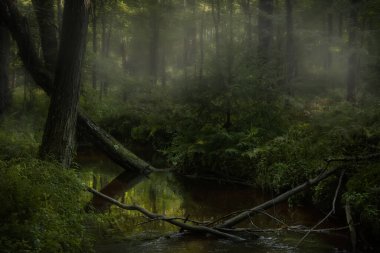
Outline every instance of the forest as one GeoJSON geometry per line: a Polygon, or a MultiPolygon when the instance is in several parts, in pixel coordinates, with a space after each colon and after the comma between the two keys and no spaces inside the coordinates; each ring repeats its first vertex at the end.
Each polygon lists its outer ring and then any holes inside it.
{"type": "Polygon", "coordinates": [[[380,252],[380,63],[380,1],[374,0],[18,0],[0,0],[0,252],[116,252],[196,252],[273,253],[284,252],[331,253],[380,252]]]}

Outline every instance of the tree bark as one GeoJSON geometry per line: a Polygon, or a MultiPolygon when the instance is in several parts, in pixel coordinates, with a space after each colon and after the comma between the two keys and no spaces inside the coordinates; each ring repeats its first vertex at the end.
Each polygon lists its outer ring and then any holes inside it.
{"type": "Polygon", "coordinates": [[[10,36],[8,30],[0,20],[0,115],[2,115],[9,105],[11,100],[11,96],[9,84],[9,66],[10,44],[10,36]]]}
{"type": "Polygon", "coordinates": [[[39,26],[39,30],[40,34],[42,51],[44,57],[44,61],[46,66],[49,71],[53,72],[55,69],[55,65],[57,58],[58,47],[56,27],[54,26],[55,22],[54,7],[54,2],[49,0],[32,0],[33,5],[39,26]]]}
{"type": "Polygon", "coordinates": [[[54,82],[54,89],[51,98],[50,106],[40,150],[41,157],[45,159],[50,157],[56,159],[65,167],[70,166],[75,149],[76,142],[75,137],[80,87],[80,76],[82,63],[85,50],[87,29],[88,27],[88,12],[90,5],[89,0],[65,0],[62,29],[62,34],[54,82]]]}
{"type": "MultiPolygon", "coordinates": [[[[27,21],[25,17],[21,15],[13,1],[14,0],[2,0],[0,3],[0,20],[3,20],[11,33],[18,46],[20,57],[26,68],[29,72],[37,85],[41,87],[49,96],[53,89],[53,80],[52,75],[43,65],[36,52],[27,21]]],[[[127,170],[134,170],[145,173],[156,170],[158,170],[128,150],[111,136],[98,126],[84,113],[79,110],[78,115],[78,129],[82,134],[87,135],[94,144],[107,155],[110,159],[123,168],[127,170]]]]}

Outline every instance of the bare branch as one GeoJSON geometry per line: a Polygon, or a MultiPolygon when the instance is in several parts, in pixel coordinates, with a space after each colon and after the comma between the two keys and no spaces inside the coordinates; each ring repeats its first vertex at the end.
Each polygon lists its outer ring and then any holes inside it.
{"type": "Polygon", "coordinates": [[[341,173],[339,180],[338,186],[337,186],[332,204],[332,208],[330,212],[321,220],[306,233],[300,240],[296,245],[296,247],[300,247],[299,246],[310,233],[312,231],[325,221],[330,216],[334,213],[335,213],[335,210],[336,202],[341,185],[343,176],[345,172],[345,170],[344,169],[341,173]]]}
{"type": "Polygon", "coordinates": [[[137,205],[128,205],[121,203],[118,201],[93,189],[94,188],[87,187],[87,191],[92,193],[121,208],[126,210],[137,211],[143,214],[151,219],[160,219],[169,223],[176,226],[192,232],[201,233],[207,233],[212,234],[216,236],[230,239],[236,241],[245,241],[244,238],[227,233],[219,231],[215,229],[204,226],[196,225],[192,225],[187,223],[181,222],[171,217],[167,217],[159,214],[153,213],[137,205]]]}

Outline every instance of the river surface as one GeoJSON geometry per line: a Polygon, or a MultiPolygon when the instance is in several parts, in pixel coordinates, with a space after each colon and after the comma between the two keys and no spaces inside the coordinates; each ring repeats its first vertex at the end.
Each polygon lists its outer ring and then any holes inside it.
{"type": "MultiPolygon", "coordinates": [[[[275,194],[264,194],[262,191],[245,186],[229,184],[213,181],[186,178],[169,173],[160,173],[152,174],[147,177],[125,172],[105,158],[94,158],[88,157],[78,160],[83,167],[82,176],[88,185],[126,204],[137,204],[151,211],[169,216],[184,217],[189,216],[189,219],[201,221],[209,221],[235,211],[250,208],[272,198],[275,194]]],[[[312,233],[306,238],[298,248],[294,247],[306,232],[291,232],[284,229],[274,232],[261,232],[245,242],[238,243],[209,236],[197,236],[180,234],[178,228],[162,221],[149,222],[137,212],[123,210],[115,206],[111,206],[99,199],[94,198],[91,203],[99,210],[110,213],[112,226],[114,230],[115,236],[97,242],[96,253],[143,253],[147,252],[180,253],[209,253],[213,252],[256,253],[300,252],[311,253],[347,252],[349,239],[344,232],[312,233]]],[[[267,210],[268,214],[258,214],[238,227],[249,227],[257,229],[278,228],[300,225],[311,227],[323,218],[324,214],[311,207],[303,207],[289,208],[287,202],[267,210]],[[272,219],[269,215],[277,218],[278,220],[272,219]]],[[[327,228],[343,226],[333,219],[317,228],[327,228]]]]}

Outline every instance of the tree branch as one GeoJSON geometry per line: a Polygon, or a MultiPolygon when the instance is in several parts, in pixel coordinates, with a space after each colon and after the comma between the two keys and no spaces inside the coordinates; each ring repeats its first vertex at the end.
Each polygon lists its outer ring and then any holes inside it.
{"type": "Polygon", "coordinates": [[[159,214],[153,213],[137,205],[127,205],[122,203],[99,192],[92,188],[87,187],[87,191],[88,191],[119,207],[126,210],[130,210],[137,211],[141,213],[147,217],[154,220],[162,220],[176,226],[188,231],[199,233],[207,233],[212,234],[219,237],[226,238],[236,241],[245,241],[245,239],[231,234],[219,231],[215,229],[204,226],[198,225],[193,225],[176,220],[176,217],[168,217],[159,214]]]}
{"type": "Polygon", "coordinates": [[[328,217],[334,213],[335,213],[335,210],[336,202],[341,185],[343,176],[345,172],[345,170],[344,169],[341,173],[339,180],[338,186],[337,186],[332,204],[332,208],[328,214],[314,226],[302,237],[296,245],[296,247],[300,247],[299,246],[310,233],[312,231],[325,221],[328,217]]]}

